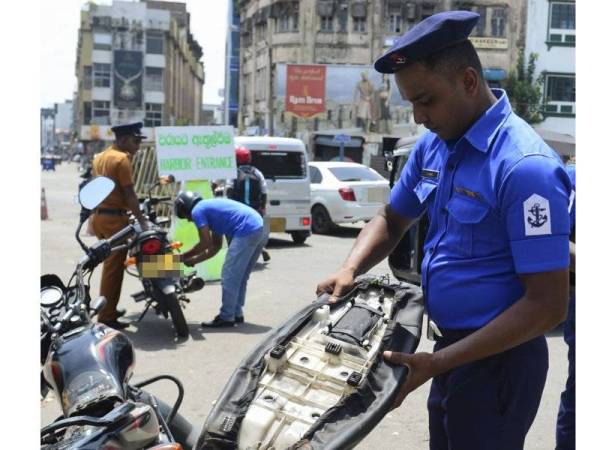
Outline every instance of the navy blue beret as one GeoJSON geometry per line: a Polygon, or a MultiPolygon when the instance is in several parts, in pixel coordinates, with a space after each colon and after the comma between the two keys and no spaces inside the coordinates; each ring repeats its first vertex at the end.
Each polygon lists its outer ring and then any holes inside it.
{"type": "Polygon", "coordinates": [[[117,137],[130,135],[142,138],[147,138],[141,134],[141,130],[143,126],[143,122],[134,122],[136,123],[131,123],[113,126],[111,129],[117,137]]]}
{"type": "Polygon", "coordinates": [[[405,34],[396,39],[390,49],[376,60],[374,67],[377,72],[384,73],[393,73],[404,65],[422,59],[435,52],[466,40],[479,19],[479,14],[468,11],[445,11],[431,16],[420,22],[405,34]]]}

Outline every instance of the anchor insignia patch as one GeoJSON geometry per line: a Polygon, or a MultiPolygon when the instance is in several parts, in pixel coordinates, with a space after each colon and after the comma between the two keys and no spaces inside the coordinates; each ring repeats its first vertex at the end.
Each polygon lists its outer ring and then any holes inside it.
{"type": "Polygon", "coordinates": [[[551,234],[551,218],[549,201],[545,198],[537,194],[532,194],[523,204],[524,218],[525,234],[526,236],[551,234]]]}

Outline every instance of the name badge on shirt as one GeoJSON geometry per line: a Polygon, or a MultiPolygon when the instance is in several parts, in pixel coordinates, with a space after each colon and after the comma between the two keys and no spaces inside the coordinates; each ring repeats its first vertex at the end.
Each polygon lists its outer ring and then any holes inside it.
{"type": "Polygon", "coordinates": [[[474,199],[481,200],[481,196],[478,192],[472,191],[462,187],[456,186],[455,186],[454,190],[458,193],[462,194],[474,199]]]}
{"type": "Polygon", "coordinates": [[[433,180],[438,180],[439,172],[439,171],[428,169],[422,169],[421,171],[421,175],[423,178],[427,178],[433,180]]]}

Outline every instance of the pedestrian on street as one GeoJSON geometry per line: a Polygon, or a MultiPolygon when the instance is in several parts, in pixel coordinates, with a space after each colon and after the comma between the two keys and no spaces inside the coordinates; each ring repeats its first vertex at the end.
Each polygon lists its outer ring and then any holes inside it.
{"type": "Polygon", "coordinates": [[[575,296],[575,264],[576,260],[575,243],[575,205],[576,201],[575,194],[576,179],[575,172],[575,165],[574,161],[570,161],[566,166],[566,170],[572,184],[572,188],[571,201],[569,207],[569,212],[571,228],[570,243],[570,288],[569,303],[567,319],[564,324],[564,340],[568,347],[568,376],[565,388],[561,395],[556,430],[556,450],[575,450],[576,419],[575,412],[575,378],[576,352],[575,313],[576,309],[575,296]]]}
{"type": "Polygon", "coordinates": [[[237,178],[227,180],[225,189],[227,197],[245,204],[251,207],[259,213],[263,219],[263,244],[261,253],[264,262],[270,261],[270,255],[265,249],[269,236],[270,229],[268,220],[265,220],[267,195],[267,186],[266,181],[261,171],[257,168],[251,165],[251,153],[246,147],[236,147],[237,178]]]}
{"type": "Polygon", "coordinates": [[[569,238],[568,204],[572,186],[559,158],[524,120],[514,113],[504,90],[489,88],[483,76],[481,62],[468,37],[480,15],[465,11],[447,11],[428,17],[395,41],[394,45],[374,63],[375,71],[393,74],[402,97],[412,103],[415,122],[429,129],[417,142],[400,179],[391,192],[390,202],[362,230],[342,268],[319,284],[316,293],[330,292],[332,303],[350,289],[356,276],[364,273],[388,256],[406,230],[427,211],[429,220],[422,265],[422,284],[431,333],[435,338],[434,352],[412,354],[384,352],[384,358],[391,364],[406,365],[410,371],[392,408],[399,406],[409,393],[433,378],[428,400],[430,449],[491,450],[522,450],[525,437],[536,415],[548,371],[548,351],[544,333],[556,327],[566,317],[568,294],[569,238]]]}
{"type": "MultiPolygon", "coordinates": [[[[115,143],[99,154],[93,159],[92,170],[94,176],[106,176],[115,182],[115,188],[111,193],[94,211],[91,221],[91,226],[98,239],[107,239],[125,227],[129,224],[129,210],[135,216],[143,230],[149,229],[147,223],[140,210],[138,198],[134,190],[133,173],[131,160],[140,147],[140,142],[146,137],[141,134],[142,122],[114,126],[110,129],[115,133],[115,143]]],[[[124,264],[128,250],[113,252],[104,262],[99,294],[107,298],[107,305],[98,313],[98,321],[103,323],[115,329],[124,329],[129,325],[117,319],[125,314],[125,310],[117,310],[125,268],[124,264]]]]}
{"type": "Polygon", "coordinates": [[[221,249],[223,235],[230,239],[230,243],[222,270],[221,282],[222,286],[222,304],[218,315],[211,322],[202,322],[202,326],[207,328],[230,327],[244,322],[243,308],[245,301],[247,283],[251,272],[261,252],[263,241],[263,220],[259,213],[250,207],[234,200],[219,198],[203,200],[197,193],[182,191],[177,196],[174,203],[174,211],[177,217],[193,222],[198,229],[200,241],[196,246],[181,255],[183,263],[191,267],[216,255],[221,249]]]}

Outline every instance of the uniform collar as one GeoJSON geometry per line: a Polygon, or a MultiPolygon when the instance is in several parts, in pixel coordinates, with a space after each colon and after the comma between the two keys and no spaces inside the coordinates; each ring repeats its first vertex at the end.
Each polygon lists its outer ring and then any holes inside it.
{"type": "Polygon", "coordinates": [[[498,100],[483,114],[467,132],[464,137],[473,147],[482,152],[486,153],[499,129],[510,114],[512,110],[505,91],[501,89],[490,89],[498,100]]]}

